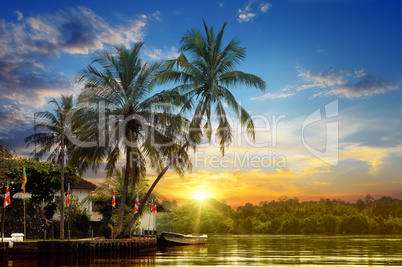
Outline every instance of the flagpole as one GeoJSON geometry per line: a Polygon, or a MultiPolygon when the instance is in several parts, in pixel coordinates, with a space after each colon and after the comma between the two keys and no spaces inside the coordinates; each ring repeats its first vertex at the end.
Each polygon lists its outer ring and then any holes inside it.
{"type": "MultiPolygon", "coordinates": [[[[66,213],[67,217],[68,225],[68,236],[70,240],[70,216],[71,218],[70,214],[71,215],[69,211],[71,210],[69,209],[68,209],[66,213]]],[[[70,205],[67,207],[70,208],[71,208],[71,201],[72,201],[71,197],[72,197],[70,193],[71,191],[70,187],[70,183],[68,183],[68,193],[70,200],[70,205]]]]}
{"type": "Polygon", "coordinates": [[[4,229],[5,219],[6,211],[6,207],[3,207],[2,223],[1,228],[2,226],[1,232],[2,230],[2,241],[3,243],[4,233],[4,229]]]}
{"type": "Polygon", "coordinates": [[[23,164],[22,179],[21,193],[23,197],[24,216],[24,235],[23,240],[26,241],[26,207],[25,200],[26,194],[25,185],[27,181],[26,170],[25,171],[25,167],[23,164]]]}
{"type": "MultiPolygon", "coordinates": [[[[113,219],[113,213],[114,209],[113,204],[113,194],[112,197],[112,203],[111,212],[112,210],[111,214],[111,218],[113,226],[112,233],[112,239],[114,239],[114,232],[116,232],[115,225],[115,223],[113,219]]],[[[113,192],[114,194],[114,191],[113,192]]]]}
{"type": "MultiPolygon", "coordinates": [[[[4,228],[5,224],[6,208],[8,205],[6,201],[7,195],[8,183],[8,179],[7,181],[6,194],[5,192],[4,196],[3,213],[1,225],[2,237],[2,242],[5,240],[3,240],[4,238],[4,228]]],[[[10,194],[10,198],[11,200],[11,196],[10,194]]]]}
{"type": "Polygon", "coordinates": [[[152,213],[152,211],[150,211],[149,217],[148,230],[148,234],[149,236],[150,226],[151,219],[152,213]]]}
{"type": "Polygon", "coordinates": [[[24,241],[26,241],[26,211],[25,200],[25,196],[23,196],[23,200],[24,212],[24,241]]]}

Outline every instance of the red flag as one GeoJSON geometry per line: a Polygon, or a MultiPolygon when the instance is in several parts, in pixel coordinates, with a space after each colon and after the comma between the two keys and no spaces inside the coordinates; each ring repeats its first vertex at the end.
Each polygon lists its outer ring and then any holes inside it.
{"type": "Polygon", "coordinates": [[[67,200],[67,207],[70,207],[71,205],[71,195],[70,184],[68,185],[67,200]]]}
{"type": "Polygon", "coordinates": [[[153,212],[154,201],[153,198],[149,208],[150,212],[153,212]]]}
{"type": "Polygon", "coordinates": [[[140,205],[138,194],[137,192],[136,200],[135,201],[134,214],[138,213],[139,209],[139,203],[140,205]]]}
{"type": "Polygon", "coordinates": [[[112,207],[116,208],[114,207],[116,207],[115,194],[114,190],[113,189],[113,194],[112,203],[112,207]]]}
{"type": "Polygon", "coordinates": [[[152,211],[155,215],[157,212],[157,206],[152,199],[153,205],[153,209],[152,211]]]}
{"type": "Polygon", "coordinates": [[[11,200],[10,195],[9,185],[7,183],[6,194],[5,192],[4,202],[3,206],[4,208],[11,204],[11,200]]]}
{"type": "Polygon", "coordinates": [[[25,198],[25,185],[27,182],[27,177],[25,167],[23,167],[22,180],[21,193],[25,198]]]}

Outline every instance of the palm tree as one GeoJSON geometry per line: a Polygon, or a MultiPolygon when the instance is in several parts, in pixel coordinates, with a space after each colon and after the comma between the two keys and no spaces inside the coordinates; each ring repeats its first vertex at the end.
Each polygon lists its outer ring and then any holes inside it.
{"type": "MultiPolygon", "coordinates": [[[[52,151],[48,157],[48,161],[56,162],[61,165],[61,176],[60,178],[61,182],[60,199],[61,203],[64,203],[64,181],[65,149],[71,150],[72,146],[65,131],[72,132],[71,125],[66,122],[66,117],[73,109],[73,95],[67,96],[61,95],[61,99],[60,103],[54,98],[49,101],[49,104],[53,104],[55,107],[53,112],[48,111],[38,112],[37,117],[47,120],[43,122],[35,125],[35,129],[43,129],[47,131],[40,133],[36,133],[27,137],[25,141],[28,147],[31,143],[35,143],[35,150],[30,154],[37,158],[41,158],[46,153],[52,151]],[[36,145],[39,145],[39,151],[36,150],[36,145]]],[[[64,205],[61,205],[60,214],[60,239],[64,239],[64,205]]]]}
{"type": "MultiPolygon", "coordinates": [[[[237,101],[228,88],[232,86],[244,85],[248,87],[253,87],[265,91],[265,83],[262,79],[255,75],[236,70],[236,66],[242,62],[246,55],[246,49],[240,46],[239,41],[232,39],[224,48],[222,41],[224,30],[227,24],[225,22],[216,36],[212,27],[208,28],[204,21],[205,35],[198,30],[191,30],[184,34],[181,40],[180,55],[177,59],[166,61],[166,71],[159,76],[158,84],[173,83],[181,83],[171,91],[180,94],[185,100],[181,110],[181,115],[194,109],[194,115],[190,123],[190,132],[187,140],[176,155],[172,157],[169,163],[156,178],[142,203],[146,202],[150,194],[162,177],[176,160],[190,145],[194,147],[199,144],[204,133],[210,141],[212,134],[212,126],[211,117],[214,111],[218,121],[218,126],[216,130],[216,135],[220,143],[220,149],[223,155],[226,148],[232,141],[232,130],[227,118],[223,102],[227,103],[237,116],[242,126],[246,127],[248,135],[254,140],[255,136],[253,120],[248,113],[237,101]],[[185,52],[190,54],[190,60],[185,56],[185,52]],[[202,119],[206,119],[205,124],[202,119]]],[[[132,226],[138,216],[135,216],[131,222],[132,226]]],[[[130,231],[127,227],[125,232],[130,231]]],[[[139,208],[142,210],[143,204],[139,208]]]]}
{"type": "MultiPolygon", "coordinates": [[[[133,187],[145,174],[146,170],[145,166],[149,166],[159,172],[162,168],[164,159],[171,154],[175,154],[180,148],[181,144],[177,142],[184,138],[181,130],[187,122],[171,112],[172,106],[165,105],[168,103],[174,104],[181,99],[177,93],[164,91],[151,95],[153,80],[160,71],[162,65],[155,63],[150,65],[141,61],[139,53],[143,43],[137,43],[131,51],[124,48],[116,48],[118,54],[114,55],[106,53],[92,63],[100,64],[101,70],[91,65],[82,70],[78,81],[84,83],[85,87],[78,99],[79,109],[75,115],[75,125],[81,129],[76,136],[81,141],[71,153],[71,157],[74,163],[78,163],[82,170],[91,167],[95,171],[100,167],[100,163],[106,160],[106,169],[108,178],[112,175],[119,160],[125,155],[125,166],[124,183],[120,201],[117,223],[118,233],[122,230],[124,213],[129,187],[129,178],[134,179],[133,187]],[[95,144],[88,146],[88,142],[95,142],[95,144]]],[[[173,167],[180,173],[190,166],[185,153],[173,167]]]]}
{"type": "Polygon", "coordinates": [[[39,130],[41,132],[30,135],[24,139],[28,146],[34,144],[38,149],[34,149],[31,154],[34,158],[41,158],[46,154],[50,152],[47,161],[61,164],[62,160],[61,159],[62,155],[61,150],[63,149],[62,145],[62,141],[64,141],[64,148],[70,149],[72,145],[66,134],[62,140],[62,134],[67,131],[62,131],[63,127],[66,130],[72,126],[65,123],[65,118],[68,113],[72,111],[74,107],[72,95],[68,96],[61,95],[61,98],[59,102],[53,97],[48,103],[53,105],[54,107],[53,111],[44,111],[36,113],[36,117],[44,119],[45,120],[35,125],[35,131],[39,130]]]}

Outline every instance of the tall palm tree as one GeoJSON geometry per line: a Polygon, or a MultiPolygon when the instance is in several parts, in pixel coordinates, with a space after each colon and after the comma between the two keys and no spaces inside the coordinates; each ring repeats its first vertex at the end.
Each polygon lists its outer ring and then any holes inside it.
{"type": "MultiPolygon", "coordinates": [[[[38,112],[37,117],[45,119],[45,121],[35,125],[35,129],[44,129],[45,131],[40,133],[36,133],[25,138],[28,147],[31,143],[35,143],[35,149],[31,154],[36,158],[40,158],[45,154],[51,151],[47,161],[58,162],[61,166],[61,175],[60,180],[61,184],[60,191],[60,199],[61,203],[64,203],[64,181],[65,149],[71,150],[72,146],[68,138],[67,131],[72,133],[71,125],[66,120],[67,115],[74,109],[73,100],[73,95],[67,96],[61,95],[61,101],[59,102],[54,98],[49,101],[49,104],[53,104],[55,106],[53,112],[48,111],[38,112]],[[36,145],[39,145],[39,151],[36,150],[36,145]]],[[[64,205],[61,205],[60,216],[60,239],[64,239],[64,205]]]]}
{"type": "MultiPolygon", "coordinates": [[[[160,64],[156,63],[150,65],[141,61],[139,53],[143,43],[138,43],[130,50],[118,47],[116,55],[106,53],[82,70],[78,81],[84,83],[84,88],[78,99],[79,110],[75,115],[75,125],[81,129],[76,136],[81,141],[71,153],[72,162],[79,163],[82,169],[90,167],[96,171],[102,162],[106,160],[107,177],[112,175],[119,160],[125,157],[125,166],[124,183],[120,201],[117,223],[118,232],[122,231],[124,213],[128,191],[130,178],[134,179],[134,186],[138,183],[139,179],[145,175],[146,170],[145,166],[149,166],[159,172],[163,167],[163,160],[171,154],[176,154],[182,143],[178,143],[183,137],[181,129],[185,126],[186,121],[171,112],[172,106],[165,103],[175,104],[181,97],[175,92],[162,92],[152,95],[152,82],[161,69],[160,64]],[[100,64],[101,70],[97,69],[93,64],[100,64]],[[83,145],[96,141],[93,145],[83,145]]],[[[173,167],[180,173],[190,166],[185,153],[173,167]]]]}
{"type": "Polygon", "coordinates": [[[27,146],[35,144],[35,148],[30,155],[35,158],[41,158],[46,154],[50,152],[47,161],[61,164],[62,151],[62,142],[64,140],[64,148],[69,149],[73,146],[66,134],[62,141],[63,130],[63,128],[66,130],[71,127],[65,120],[66,115],[73,110],[74,106],[72,94],[68,96],[62,95],[60,101],[58,101],[53,97],[47,104],[52,104],[54,107],[52,111],[44,111],[35,113],[37,117],[45,120],[35,125],[35,132],[39,130],[40,132],[31,135],[25,138],[25,142],[27,146]]]}
{"type": "MultiPolygon", "coordinates": [[[[232,141],[232,130],[227,118],[223,102],[227,104],[236,114],[242,126],[246,127],[248,135],[254,140],[255,136],[253,120],[248,113],[237,101],[228,87],[243,85],[247,87],[254,87],[260,90],[265,91],[265,83],[262,79],[255,75],[236,70],[236,66],[244,60],[246,55],[246,49],[240,46],[239,40],[232,39],[225,47],[222,42],[224,31],[227,24],[225,22],[216,36],[212,27],[208,28],[204,21],[205,35],[198,30],[190,30],[181,38],[180,57],[166,62],[166,71],[159,76],[158,84],[173,83],[180,83],[171,92],[180,93],[185,100],[181,110],[182,114],[194,110],[194,114],[190,123],[190,130],[188,139],[155,180],[143,202],[146,202],[150,194],[160,180],[177,158],[190,146],[196,147],[204,134],[210,140],[213,132],[211,118],[214,112],[219,123],[215,133],[220,143],[220,149],[223,155],[226,148],[232,141]],[[190,59],[186,57],[184,53],[189,53],[190,59]]],[[[135,216],[131,222],[132,226],[138,216],[135,216]]],[[[130,228],[126,228],[124,232],[128,232],[130,228]]],[[[139,208],[142,210],[143,204],[139,208]]]]}

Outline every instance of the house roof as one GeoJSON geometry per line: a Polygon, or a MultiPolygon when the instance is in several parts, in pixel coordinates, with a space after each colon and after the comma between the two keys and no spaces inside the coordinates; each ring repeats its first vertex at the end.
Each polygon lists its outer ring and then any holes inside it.
{"type": "Polygon", "coordinates": [[[97,185],[96,185],[93,183],[89,182],[89,181],[82,178],[81,179],[78,183],[78,184],[73,187],[73,189],[87,189],[92,190],[96,189],[97,185]]]}

